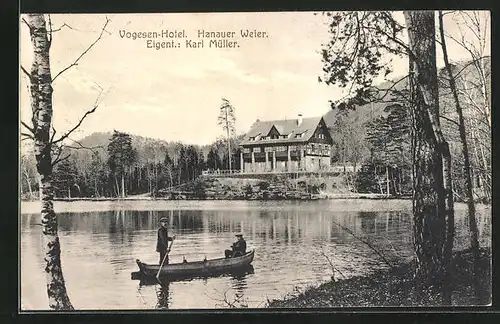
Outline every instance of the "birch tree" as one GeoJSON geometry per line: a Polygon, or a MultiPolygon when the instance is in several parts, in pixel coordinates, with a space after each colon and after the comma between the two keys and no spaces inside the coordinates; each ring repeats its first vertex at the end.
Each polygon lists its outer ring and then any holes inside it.
{"type": "Polygon", "coordinates": [[[20,121],[23,128],[20,136],[24,139],[31,139],[34,143],[34,152],[36,160],[36,167],[39,178],[40,188],[41,214],[41,225],[43,236],[43,246],[48,300],[50,308],[56,310],[72,310],[73,306],[70,301],[67,292],[61,264],[61,247],[58,234],[58,222],[53,206],[54,190],[52,184],[52,173],[54,165],[68,157],[61,157],[61,148],[54,159],[52,155],[53,148],[61,145],[66,138],[80,126],[86,117],[97,109],[99,101],[88,111],[84,115],[76,125],[57,139],[55,139],[56,131],[52,124],[53,107],[52,103],[53,84],[56,78],[77,64],[86,53],[100,40],[108,22],[107,18],[99,37],[71,64],[52,77],[50,61],[50,48],[54,32],[49,15],[47,24],[44,14],[28,14],[22,18],[22,23],[29,28],[33,53],[33,57],[30,72],[21,65],[21,70],[26,75],[29,82],[30,99],[32,116],[30,125],[24,121],[20,121]]]}

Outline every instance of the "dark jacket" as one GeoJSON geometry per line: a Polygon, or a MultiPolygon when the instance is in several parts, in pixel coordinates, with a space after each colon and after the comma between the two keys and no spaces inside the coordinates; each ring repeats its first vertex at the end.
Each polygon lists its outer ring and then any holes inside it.
{"type": "Polygon", "coordinates": [[[246,240],[245,242],[244,238],[233,243],[232,248],[233,252],[239,251],[244,254],[246,253],[246,240]]]}
{"type": "Polygon", "coordinates": [[[168,248],[168,241],[172,241],[173,240],[171,236],[170,238],[168,235],[168,231],[166,227],[160,227],[158,230],[158,236],[157,241],[156,252],[166,251],[168,248]]]}

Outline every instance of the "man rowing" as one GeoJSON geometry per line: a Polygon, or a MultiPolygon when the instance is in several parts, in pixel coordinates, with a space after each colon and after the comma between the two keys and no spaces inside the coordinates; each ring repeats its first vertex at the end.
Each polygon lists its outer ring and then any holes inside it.
{"type": "Polygon", "coordinates": [[[167,217],[163,217],[159,220],[160,224],[160,228],[158,230],[157,244],[156,248],[156,252],[159,252],[160,254],[159,264],[163,264],[161,263],[168,264],[168,257],[167,253],[168,249],[168,242],[173,240],[176,237],[169,237],[168,235],[167,222],[167,217]],[[165,258],[165,261],[162,260],[165,258]]]}
{"type": "Polygon", "coordinates": [[[246,252],[246,242],[244,239],[242,234],[236,234],[235,236],[237,237],[237,241],[233,243],[231,247],[233,249],[229,250],[225,250],[225,257],[228,258],[240,256],[244,255],[246,252]]]}

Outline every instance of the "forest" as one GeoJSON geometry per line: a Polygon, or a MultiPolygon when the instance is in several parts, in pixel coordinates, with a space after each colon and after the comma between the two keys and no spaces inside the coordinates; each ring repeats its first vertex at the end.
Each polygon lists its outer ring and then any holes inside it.
{"type": "MultiPolygon", "coordinates": [[[[325,115],[325,120],[329,126],[334,142],[332,163],[346,163],[360,164],[364,167],[355,177],[355,187],[358,192],[369,193],[388,193],[392,195],[411,194],[412,186],[411,176],[412,168],[411,141],[411,117],[408,110],[404,108],[408,102],[408,78],[404,77],[397,80],[385,82],[372,89],[379,98],[350,110],[332,110],[325,115]]],[[[479,54],[467,61],[455,62],[452,66],[463,114],[467,141],[470,145],[469,156],[473,178],[474,197],[477,202],[491,203],[491,116],[488,103],[491,99],[491,57],[479,54]]],[[[444,137],[449,142],[452,165],[452,178],[455,201],[466,201],[466,187],[458,117],[446,73],[445,68],[438,70],[440,117],[444,137]]]]}
{"type": "MultiPolygon", "coordinates": [[[[188,145],[181,142],[170,142],[137,136],[115,130],[113,133],[94,133],[75,143],[62,148],[61,156],[68,156],[54,167],[53,177],[55,196],[64,198],[71,197],[119,197],[147,193],[155,194],[159,189],[175,187],[195,179],[206,169],[227,169],[228,162],[227,143],[226,138],[220,138],[210,145],[188,145]]],[[[38,189],[38,182],[36,178],[36,164],[33,154],[25,153],[21,160],[22,178],[21,189],[23,198],[30,199],[36,198],[38,189]]],[[[236,144],[241,136],[231,138],[233,144],[233,164],[239,169],[239,152],[236,144]]]]}
{"type": "MultiPolygon", "coordinates": [[[[168,142],[115,131],[114,133],[95,133],[62,148],[61,156],[68,156],[54,168],[53,178],[56,197],[116,197],[147,193],[154,195],[160,188],[172,188],[196,179],[205,170],[228,169],[228,141],[222,136],[209,145],[190,145],[179,142],[168,142]]],[[[403,109],[407,101],[407,77],[379,85],[373,90],[386,96],[380,100],[361,105],[354,110],[331,110],[324,115],[334,141],[331,160],[335,164],[351,163],[364,166],[358,174],[344,176],[354,179],[354,189],[360,193],[379,193],[402,196],[411,194],[411,177],[412,163],[410,134],[411,122],[407,109],[403,109]],[[391,89],[391,94],[386,94],[386,89],[391,89]]],[[[474,183],[474,196],[476,201],[487,203],[491,201],[491,118],[488,111],[484,109],[483,102],[490,101],[491,57],[483,57],[480,62],[473,60],[454,64],[460,98],[463,104],[467,135],[471,148],[469,152],[474,183]]],[[[465,201],[465,182],[463,161],[461,154],[458,120],[444,70],[438,72],[443,133],[450,144],[454,197],[455,201],[465,201]]],[[[21,193],[24,200],[37,198],[38,185],[35,158],[28,150],[21,155],[21,193]]],[[[238,171],[240,157],[238,143],[243,135],[231,136],[232,167],[238,171]]]]}

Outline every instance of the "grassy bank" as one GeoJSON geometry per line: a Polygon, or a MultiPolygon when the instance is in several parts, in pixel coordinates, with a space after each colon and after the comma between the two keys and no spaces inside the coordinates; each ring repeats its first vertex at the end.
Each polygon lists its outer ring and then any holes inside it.
{"type": "MultiPolygon", "coordinates": [[[[273,300],[269,302],[267,307],[274,308],[342,307],[393,306],[440,306],[440,294],[430,291],[423,291],[422,303],[417,303],[417,284],[412,278],[414,263],[410,262],[399,266],[388,271],[380,271],[366,277],[355,277],[335,282],[331,281],[316,287],[311,287],[302,292],[286,296],[280,300],[273,300]]],[[[475,298],[472,271],[473,265],[471,251],[462,251],[454,254],[452,262],[452,272],[451,276],[453,288],[452,304],[456,306],[479,305],[475,298]]],[[[486,296],[491,296],[491,250],[485,249],[481,250],[480,272],[481,288],[486,296]]]]}

